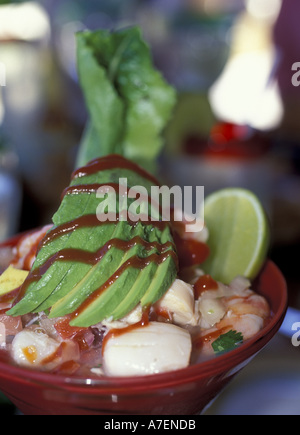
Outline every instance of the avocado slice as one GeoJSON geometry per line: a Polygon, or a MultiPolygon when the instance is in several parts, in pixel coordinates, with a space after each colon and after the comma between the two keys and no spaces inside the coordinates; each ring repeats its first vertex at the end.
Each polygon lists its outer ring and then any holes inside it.
{"type": "Polygon", "coordinates": [[[150,282],[154,279],[158,266],[152,262],[146,268],[142,270],[138,278],[130,290],[122,301],[118,305],[114,311],[112,312],[111,317],[114,320],[118,320],[123,318],[135,308],[139,303],[145,291],[148,287],[150,282]]]}
{"type": "MultiPolygon", "coordinates": [[[[98,170],[93,173],[90,169],[93,161],[80,171],[84,175],[74,176],[58,211],[53,218],[54,227],[46,236],[37,256],[34,266],[23,286],[23,296],[7,314],[15,316],[50,310],[49,318],[53,318],[73,314],[72,325],[87,327],[112,317],[118,319],[125,316],[141,301],[143,305],[148,305],[162,297],[175,279],[177,274],[175,247],[169,226],[148,222],[120,221],[101,223],[95,219],[99,203],[94,186],[118,183],[120,178],[126,178],[128,186],[143,186],[149,195],[154,184],[153,177],[149,176],[136,165],[119,156],[110,156],[98,160],[100,167],[102,160],[111,164],[111,169],[98,170]],[[78,225],[82,220],[87,222],[83,225],[78,225]],[[111,162],[117,161],[116,168],[111,162]]],[[[150,204],[147,197],[141,203],[141,210],[147,211],[150,204]]],[[[135,201],[130,198],[128,206],[135,201]]]]}
{"type": "MultiPolygon", "coordinates": [[[[149,283],[153,280],[155,274],[158,266],[155,262],[152,262],[142,270],[138,280],[136,282],[123,300],[119,304],[110,316],[115,320],[121,319],[126,316],[126,314],[130,312],[137,306],[145,292],[145,289],[149,287],[149,283]]],[[[152,231],[150,234],[149,241],[154,243],[155,239],[155,236],[152,231]]],[[[154,247],[148,254],[150,256],[153,254],[157,253],[157,251],[154,247]]]]}
{"type": "Polygon", "coordinates": [[[173,276],[177,271],[176,266],[172,257],[171,256],[159,266],[154,277],[145,294],[141,300],[141,306],[145,307],[153,304],[163,297],[164,295],[171,286],[174,281],[173,276]]]}
{"type": "MultiPolygon", "coordinates": [[[[171,283],[167,278],[163,272],[163,264],[159,265],[155,262],[151,262],[145,269],[143,269],[137,281],[125,298],[120,303],[116,309],[112,314],[112,319],[117,320],[122,318],[136,307],[140,301],[143,307],[147,307],[161,298],[171,286],[173,279],[173,274],[171,274],[171,283]],[[146,297],[147,291],[152,288],[151,294],[155,295],[151,303],[150,298],[146,297]],[[161,274],[163,279],[158,282],[157,279],[161,274]],[[153,284],[156,283],[155,287],[156,293],[153,289],[153,284]]],[[[167,243],[170,237],[170,230],[167,226],[162,233],[160,239],[162,244],[167,243]]],[[[175,264],[172,258],[170,257],[164,261],[169,264],[166,269],[170,272],[172,266],[176,268],[175,264]]],[[[149,254],[149,256],[153,254],[158,254],[158,250],[154,249],[149,254]]],[[[165,253],[172,250],[171,248],[166,248],[165,253]]]]}
{"type": "MultiPolygon", "coordinates": [[[[85,306],[76,317],[69,323],[73,326],[85,326],[92,321],[98,319],[98,322],[108,318],[117,320],[129,314],[139,303],[154,279],[158,266],[157,261],[162,254],[155,247],[148,251],[139,245],[137,245],[124,256],[119,268],[120,270],[130,260],[136,261],[136,257],[140,258],[139,264],[139,268],[129,267],[122,271],[119,278],[110,286],[109,290],[104,293],[85,306]],[[151,258],[155,255],[154,259],[151,258]]],[[[174,279],[172,278],[170,285],[166,286],[167,280],[163,280],[157,288],[157,301],[168,290],[174,279]]],[[[170,264],[173,264],[176,277],[177,271],[173,257],[170,264]]],[[[169,252],[171,248],[167,247],[165,252],[169,252]]]]}
{"type": "MultiPolygon", "coordinates": [[[[53,305],[50,314],[50,318],[60,317],[66,314],[72,313],[95,291],[109,280],[114,273],[122,264],[127,259],[123,251],[117,248],[111,248],[102,259],[101,261],[91,268],[90,272],[80,281],[77,284],[68,294],[53,305]]],[[[117,226],[115,237],[121,240],[128,240],[139,235],[143,236],[143,230],[140,225],[132,232],[131,237],[128,234],[128,229],[132,230],[127,222],[120,222],[117,226]],[[127,231],[127,236],[124,237],[127,231]]]]}
{"type": "MultiPolygon", "coordinates": [[[[77,288],[78,284],[87,277],[91,275],[94,275],[96,266],[88,265],[74,262],[71,266],[61,282],[45,301],[36,309],[36,312],[44,311],[50,308],[55,304],[61,302],[66,297],[70,297],[70,293],[73,299],[73,292],[69,291],[69,288],[77,288]]],[[[110,253],[106,254],[106,259],[102,260],[100,273],[105,276],[112,272],[113,265],[111,259],[114,255],[114,261],[118,261],[118,258],[122,258],[123,254],[122,252],[112,248],[110,253]],[[106,273],[104,273],[104,266],[106,273]]],[[[111,238],[117,238],[122,239],[126,233],[126,222],[121,222],[114,227],[114,231],[111,236],[111,238]]],[[[64,306],[63,313],[65,314],[58,314],[52,317],[60,317],[67,314],[67,306],[64,306]]],[[[72,299],[73,304],[76,303],[72,299]]]]}

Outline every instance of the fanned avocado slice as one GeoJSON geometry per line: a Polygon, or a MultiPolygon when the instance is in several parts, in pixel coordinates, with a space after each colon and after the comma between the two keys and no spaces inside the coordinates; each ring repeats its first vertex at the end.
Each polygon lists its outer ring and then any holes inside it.
{"type": "MultiPolygon", "coordinates": [[[[129,257],[135,255],[135,251],[132,249],[125,253],[122,250],[112,247],[105,255],[102,260],[93,266],[89,272],[68,294],[53,305],[51,310],[50,317],[59,317],[74,312],[82,303],[84,301],[106,283],[129,257]]],[[[126,222],[121,222],[117,225],[117,229],[115,236],[120,240],[129,240],[128,232],[129,224],[126,222]],[[127,231],[127,237],[123,236],[127,231]]],[[[143,230],[142,225],[139,225],[137,229],[135,228],[132,235],[132,238],[138,236],[143,237],[143,230]]],[[[99,318],[101,317],[99,312],[99,318]]]]}
{"type": "MultiPolygon", "coordinates": [[[[112,312],[112,318],[116,320],[120,319],[126,316],[126,313],[130,312],[137,306],[145,292],[145,288],[148,288],[149,284],[153,279],[158,268],[158,264],[156,262],[152,262],[142,270],[138,279],[126,296],[119,304],[117,308],[112,312]]],[[[154,242],[156,237],[153,233],[153,230],[150,234],[149,241],[154,242]]],[[[148,255],[150,256],[157,253],[157,249],[153,248],[148,255]]]]}
{"type": "MultiPolygon", "coordinates": [[[[112,247],[105,255],[102,260],[93,266],[91,265],[86,265],[82,263],[76,263],[72,264],[67,274],[59,285],[44,302],[44,303],[37,308],[37,312],[46,310],[52,307],[55,303],[63,307],[61,313],[56,313],[53,307],[51,310],[52,317],[59,317],[73,312],[76,301],[74,292],[77,288],[80,285],[91,276],[97,281],[99,286],[102,279],[106,280],[113,273],[115,265],[122,258],[124,254],[123,252],[112,247]],[[71,300],[70,310],[65,302],[65,298],[71,300]],[[71,287],[73,288],[72,292],[66,290],[71,287]],[[114,265],[111,259],[114,258],[114,265]],[[79,271],[83,273],[78,274],[79,271]]],[[[111,237],[122,239],[126,233],[126,222],[121,222],[115,226],[111,237]]],[[[89,286],[89,291],[86,295],[86,297],[94,290],[89,286]]],[[[84,295],[81,295],[81,300],[84,300],[84,295]]],[[[99,248],[99,239],[97,242],[99,248]]]]}
{"type": "MultiPolygon", "coordinates": [[[[170,287],[177,274],[176,263],[170,253],[173,252],[173,248],[167,247],[164,253],[160,253],[155,247],[148,252],[140,245],[138,244],[124,255],[116,274],[120,276],[102,293],[101,288],[99,297],[92,296],[91,301],[78,312],[75,311],[75,318],[70,324],[73,326],[86,326],[91,322],[94,324],[105,319],[111,318],[117,320],[127,315],[141,300],[149,288],[152,288],[153,282],[156,278],[157,270],[164,271],[158,264],[160,261],[166,265],[165,272],[170,273],[171,281],[165,276],[160,279],[159,283],[156,287],[156,292],[153,296],[153,300],[149,303],[149,298],[143,306],[148,306],[160,299],[170,287]]],[[[143,227],[140,223],[141,230],[143,227]]],[[[88,289],[88,285],[84,286],[88,289]]]]}
{"type": "MultiPolygon", "coordinates": [[[[20,300],[7,314],[17,316],[29,313],[50,310],[50,317],[60,317],[69,314],[73,315],[71,325],[89,327],[107,318],[118,319],[127,315],[140,302],[144,305],[150,305],[160,299],[177,277],[177,259],[175,247],[171,232],[167,223],[145,221],[133,222],[129,219],[125,220],[121,219],[117,210],[118,219],[104,223],[97,220],[96,215],[100,201],[97,197],[97,187],[104,185],[118,189],[120,179],[127,180],[128,189],[132,186],[141,186],[146,189],[148,196],[139,200],[141,210],[149,211],[151,187],[155,185],[155,180],[138,166],[119,156],[109,156],[91,162],[74,173],[70,187],[66,190],[60,208],[53,218],[54,227],[46,236],[40,248],[34,265],[22,288],[20,300]]],[[[109,189],[105,200],[116,199],[118,204],[119,192],[114,196],[109,189]]],[[[128,201],[128,206],[134,202],[133,198],[128,201]]]]}

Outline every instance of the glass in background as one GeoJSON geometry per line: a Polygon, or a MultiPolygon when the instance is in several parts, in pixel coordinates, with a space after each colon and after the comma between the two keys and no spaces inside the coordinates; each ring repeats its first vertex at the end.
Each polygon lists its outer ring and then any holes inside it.
{"type": "Polygon", "coordinates": [[[16,155],[1,145],[1,137],[0,139],[0,242],[16,234],[19,228],[22,197],[22,192],[20,183],[16,174],[17,160],[16,155]]]}
{"type": "MultiPolygon", "coordinates": [[[[207,38],[213,38],[217,28],[227,42],[227,50],[224,43],[212,45],[209,55],[213,59],[214,54],[218,60],[223,49],[224,61],[222,69],[213,64],[209,64],[202,51],[198,49],[194,54],[204,59],[204,64],[211,67],[207,70],[198,63],[199,77],[206,71],[207,82],[190,89],[181,96],[178,109],[167,133],[167,153],[164,165],[168,165],[170,178],[173,182],[176,177],[181,185],[204,185],[206,194],[225,187],[243,187],[254,191],[260,198],[271,215],[272,211],[272,195],[274,171],[273,165],[272,146],[270,139],[271,132],[279,126],[282,116],[282,106],[278,87],[273,75],[276,57],[272,36],[273,27],[279,12],[281,0],[247,0],[239,3],[242,8],[236,7],[229,13],[223,9],[225,2],[209,2],[193,0],[192,4],[199,6],[198,13],[204,17],[209,16],[211,21],[215,20],[220,25],[207,27],[207,38]],[[224,24],[228,23],[227,32],[224,24]]],[[[204,30],[199,21],[199,34],[204,30]]]]}
{"type": "Polygon", "coordinates": [[[57,66],[56,58],[51,42],[51,28],[48,14],[44,7],[36,2],[26,2],[19,4],[0,7],[0,60],[5,65],[6,73],[6,86],[2,88],[4,112],[2,122],[2,128],[11,144],[11,148],[19,158],[19,172],[26,195],[22,218],[25,222],[21,229],[26,229],[48,223],[59,202],[61,192],[69,182],[70,173],[72,169],[70,154],[77,143],[77,126],[70,121],[68,95],[69,89],[65,84],[65,80],[57,66]]]}
{"type": "MultiPolygon", "coordinates": [[[[272,25],[281,0],[187,0],[105,0],[101,1],[43,0],[23,4],[31,9],[26,26],[19,26],[13,38],[3,38],[0,47],[0,59],[4,59],[8,67],[8,85],[5,91],[5,112],[4,126],[20,159],[20,169],[26,190],[38,205],[38,219],[29,221],[28,226],[46,223],[58,204],[60,193],[68,183],[73,161],[85,122],[85,109],[77,80],[74,32],[87,28],[117,28],[129,25],[141,25],[144,35],[151,46],[156,65],[177,89],[179,94],[178,105],[174,119],[166,133],[166,154],[162,161],[163,173],[172,184],[205,185],[207,193],[218,188],[235,185],[251,188],[267,203],[269,199],[269,172],[264,164],[270,159],[270,153],[262,154],[255,160],[248,159],[242,150],[243,158],[233,159],[223,149],[240,143],[243,150],[247,144],[250,151],[258,139],[257,132],[263,125],[253,124],[246,102],[253,94],[249,89],[255,89],[254,81],[263,69],[264,77],[260,78],[258,94],[262,88],[270,90],[268,79],[272,72],[272,25]],[[223,124],[233,126],[238,135],[215,143],[211,139],[216,129],[221,128],[223,124]],[[241,53],[250,53],[239,81],[234,79],[238,66],[237,58],[242,59],[241,53]],[[260,63],[261,56],[252,56],[259,50],[269,52],[260,63]],[[38,27],[40,34],[23,34],[30,26],[32,31],[38,27]],[[234,75],[230,66],[236,65],[234,75]]],[[[269,116],[276,109],[280,116],[280,107],[267,97],[269,106],[259,112],[269,116]]],[[[256,116],[253,102],[251,109],[256,116]]],[[[27,214],[31,211],[28,205],[27,214]]]]}

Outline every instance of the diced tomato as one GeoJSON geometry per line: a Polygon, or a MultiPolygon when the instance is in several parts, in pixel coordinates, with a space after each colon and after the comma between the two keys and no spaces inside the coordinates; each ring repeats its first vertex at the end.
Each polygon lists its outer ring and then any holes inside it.
{"type": "Polygon", "coordinates": [[[94,335],[90,329],[91,328],[86,328],[76,327],[70,326],[69,321],[70,323],[70,319],[68,316],[58,321],[55,325],[55,328],[63,340],[72,340],[78,343],[80,350],[83,351],[89,349],[94,340],[94,335]]]}
{"type": "Polygon", "coordinates": [[[55,325],[55,328],[63,340],[71,339],[77,334],[85,329],[85,328],[76,327],[70,326],[70,319],[69,317],[65,317],[57,322],[55,325]]]}
{"type": "Polygon", "coordinates": [[[6,335],[11,335],[15,336],[17,333],[21,332],[23,328],[22,323],[21,317],[14,317],[8,316],[4,314],[0,314],[0,323],[2,323],[5,327],[6,331],[6,335]]]}
{"type": "Polygon", "coordinates": [[[49,367],[52,365],[54,366],[64,364],[73,361],[78,361],[80,357],[80,353],[78,344],[74,341],[68,340],[64,342],[60,344],[60,345],[54,353],[45,358],[42,362],[44,366],[48,365],[49,367]]]}

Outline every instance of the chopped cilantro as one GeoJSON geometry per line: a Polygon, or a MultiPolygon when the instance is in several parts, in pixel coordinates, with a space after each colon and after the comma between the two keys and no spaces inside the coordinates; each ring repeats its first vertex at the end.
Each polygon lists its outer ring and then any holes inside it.
{"type": "Polygon", "coordinates": [[[232,350],[239,346],[239,345],[243,343],[243,336],[242,334],[232,330],[227,333],[222,335],[215,341],[212,344],[213,349],[216,354],[221,354],[232,350]]]}

